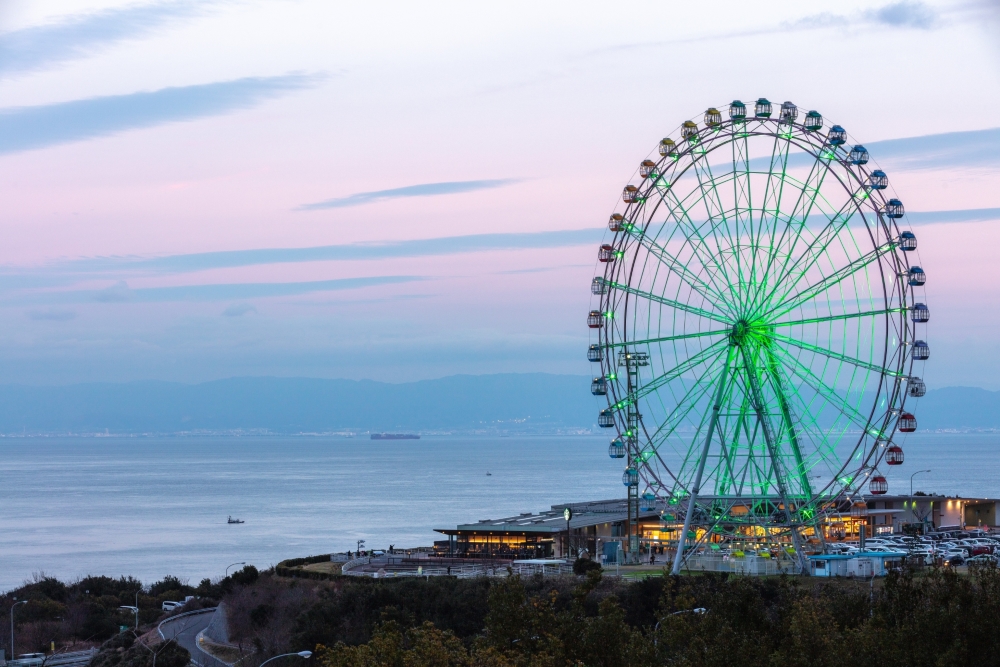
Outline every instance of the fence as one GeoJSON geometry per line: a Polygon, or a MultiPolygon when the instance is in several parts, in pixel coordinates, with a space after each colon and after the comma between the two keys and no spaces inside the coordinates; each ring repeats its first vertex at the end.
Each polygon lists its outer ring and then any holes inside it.
{"type": "Polygon", "coordinates": [[[420,565],[419,561],[411,560],[397,564],[387,559],[365,557],[349,561],[343,565],[342,571],[345,576],[366,576],[376,578],[449,576],[458,578],[495,577],[505,577],[511,574],[529,575],[540,574],[544,575],[572,574],[572,566],[561,562],[543,563],[539,562],[525,563],[502,561],[449,565],[438,562],[430,562],[426,565],[420,565]]]}
{"type": "Polygon", "coordinates": [[[700,571],[723,572],[757,576],[784,574],[799,574],[799,565],[793,561],[784,559],[763,558],[754,556],[734,557],[726,555],[704,554],[696,554],[687,559],[685,567],[688,571],[700,571]]]}

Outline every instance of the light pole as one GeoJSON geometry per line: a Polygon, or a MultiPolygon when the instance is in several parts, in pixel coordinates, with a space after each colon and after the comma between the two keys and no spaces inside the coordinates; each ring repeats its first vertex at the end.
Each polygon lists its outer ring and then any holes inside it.
{"type": "MultiPolygon", "coordinates": [[[[915,520],[917,517],[917,504],[913,499],[913,478],[923,472],[930,472],[929,468],[928,470],[919,470],[911,475],[910,476],[910,514],[912,514],[915,520]]],[[[934,524],[934,515],[932,511],[931,516],[931,523],[934,524]]],[[[921,528],[920,534],[923,535],[923,528],[921,528]]]]}
{"type": "Polygon", "coordinates": [[[16,656],[14,648],[14,608],[19,605],[27,603],[27,600],[21,600],[23,601],[15,602],[12,606],[10,610],[11,628],[11,659],[13,660],[16,656]]]}
{"type": "MultiPolygon", "coordinates": [[[[682,610],[670,613],[666,616],[671,616],[683,614],[688,613],[692,613],[700,615],[706,613],[708,609],[699,607],[697,608],[682,610]]],[[[654,646],[657,645],[657,638],[655,635],[659,628],[662,621],[658,621],[654,628],[654,646]]]]}
{"type": "Polygon", "coordinates": [[[238,565],[246,565],[246,563],[244,562],[237,562],[231,564],[226,567],[226,575],[224,576],[228,577],[228,570],[232,567],[238,565]]]}
{"type": "Polygon", "coordinates": [[[302,651],[297,653],[288,653],[279,655],[271,658],[262,663],[259,667],[264,667],[267,663],[282,657],[294,656],[296,655],[305,659],[311,658],[312,652],[310,651],[302,651]]]}
{"type": "Polygon", "coordinates": [[[915,472],[911,475],[910,484],[910,495],[911,505],[913,502],[913,479],[916,474],[927,473],[931,472],[930,468],[925,470],[920,470],[915,472]]]}
{"type": "Polygon", "coordinates": [[[135,626],[136,632],[138,627],[138,614],[139,610],[137,606],[127,606],[123,605],[118,608],[123,609],[129,610],[134,612],[135,616],[135,626]]]}

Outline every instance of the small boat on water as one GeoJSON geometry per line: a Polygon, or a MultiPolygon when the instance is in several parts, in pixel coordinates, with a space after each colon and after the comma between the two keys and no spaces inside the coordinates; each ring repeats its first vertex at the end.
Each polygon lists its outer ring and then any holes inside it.
{"type": "Polygon", "coordinates": [[[486,476],[492,476],[492,473],[488,471],[486,472],[486,476]]]}
{"type": "Polygon", "coordinates": [[[227,522],[229,524],[241,524],[245,523],[245,521],[240,519],[235,519],[230,516],[229,515],[227,522]]]}

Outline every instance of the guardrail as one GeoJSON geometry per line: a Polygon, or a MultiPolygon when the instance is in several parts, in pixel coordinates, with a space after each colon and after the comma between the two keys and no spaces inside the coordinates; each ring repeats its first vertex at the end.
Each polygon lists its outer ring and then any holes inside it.
{"type": "Polygon", "coordinates": [[[34,658],[22,660],[18,659],[11,659],[6,662],[7,667],[81,667],[89,663],[92,658],[98,651],[97,647],[85,650],[55,654],[48,656],[43,659],[34,658]]]}
{"type": "Polygon", "coordinates": [[[162,631],[162,625],[173,621],[180,618],[216,611],[217,607],[210,607],[212,608],[207,608],[185,612],[167,618],[160,622],[157,627],[157,631],[161,638],[161,639],[166,640],[166,638],[162,631]]]}

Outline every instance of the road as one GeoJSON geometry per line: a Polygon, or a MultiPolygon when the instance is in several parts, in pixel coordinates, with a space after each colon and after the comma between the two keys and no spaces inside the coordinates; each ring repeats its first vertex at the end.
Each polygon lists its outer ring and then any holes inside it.
{"type": "Polygon", "coordinates": [[[196,641],[197,635],[208,626],[213,616],[212,612],[180,617],[175,620],[168,620],[159,627],[165,639],[176,639],[178,644],[189,651],[193,663],[199,667],[206,667],[210,664],[214,665],[218,663],[197,648],[196,641]]]}

